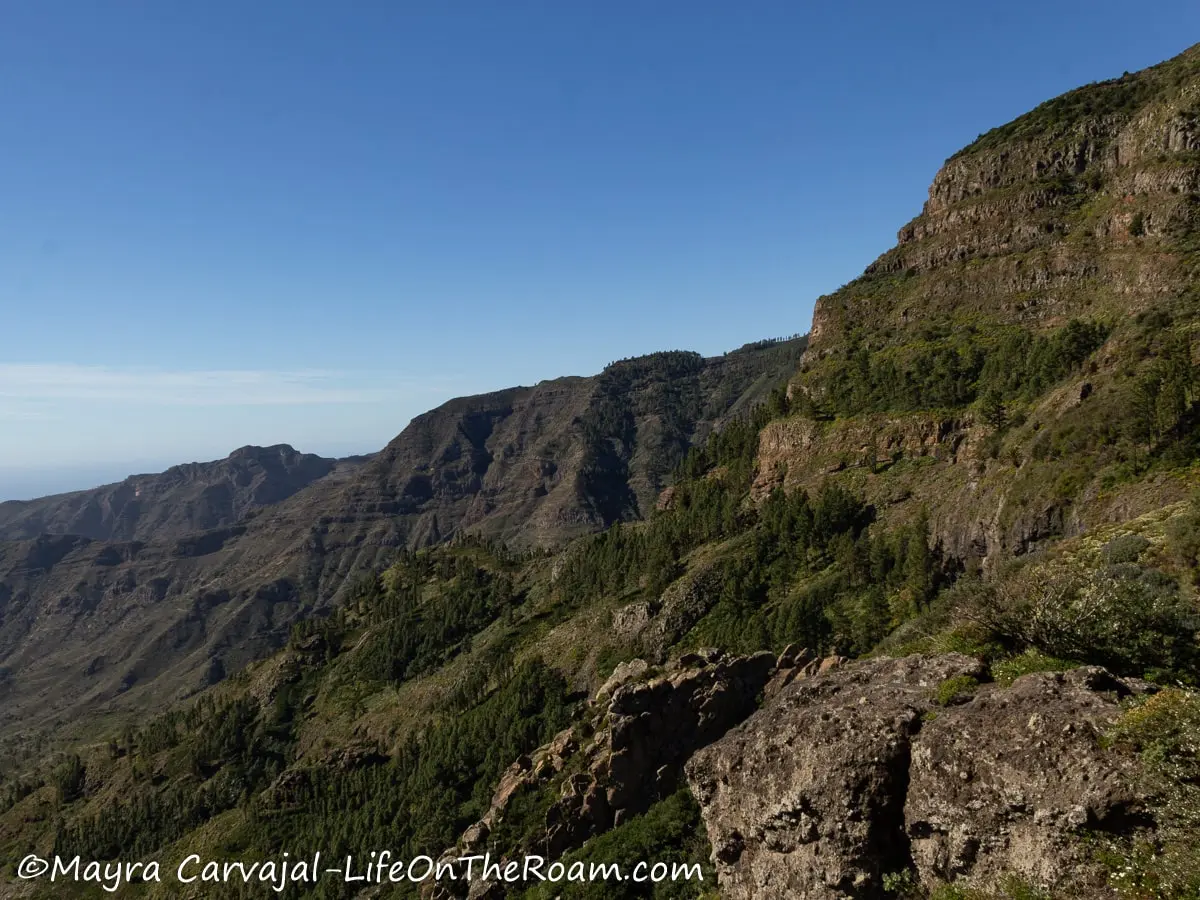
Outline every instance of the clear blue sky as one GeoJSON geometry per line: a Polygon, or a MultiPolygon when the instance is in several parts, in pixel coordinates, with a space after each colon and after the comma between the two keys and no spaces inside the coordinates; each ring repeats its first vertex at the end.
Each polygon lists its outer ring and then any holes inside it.
{"type": "Polygon", "coordinates": [[[1154,64],[1200,39],[1200,5],[1190,2],[845,3],[570,0],[440,3],[9,0],[0,11],[0,347],[0,498],[75,487],[177,462],[218,457],[245,443],[289,442],[307,451],[336,454],[378,449],[418,413],[452,396],[598,370],[614,359],[671,347],[715,354],[757,338],[808,330],[814,298],[857,276],[919,209],[940,162],[978,134],[1071,87],[1154,64]]]}

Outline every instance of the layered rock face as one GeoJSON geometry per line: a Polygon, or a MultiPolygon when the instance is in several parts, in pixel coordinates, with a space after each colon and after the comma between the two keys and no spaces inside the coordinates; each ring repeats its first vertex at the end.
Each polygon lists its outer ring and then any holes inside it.
{"type": "Polygon", "coordinates": [[[1100,669],[1024,676],[1008,688],[986,685],[969,700],[942,708],[935,698],[946,681],[982,675],[978,661],[954,654],[863,661],[788,686],[730,734],[696,753],[686,766],[686,777],[701,807],[716,861],[723,898],[884,899],[884,875],[912,872],[928,887],[945,882],[992,889],[1002,876],[1016,875],[1037,886],[1054,886],[1077,896],[1097,896],[1105,881],[1080,839],[1082,831],[1124,831],[1145,813],[1128,760],[1101,747],[1100,734],[1119,714],[1118,700],[1147,686],[1117,679],[1100,669]]]}
{"type": "Polygon", "coordinates": [[[987,134],[949,159],[936,175],[921,213],[899,231],[897,244],[841,290],[817,299],[809,347],[790,388],[793,398],[811,400],[820,414],[770,423],[762,434],[756,491],[760,498],[775,487],[812,490],[833,476],[867,496],[885,519],[902,520],[927,512],[933,541],[957,561],[979,560],[985,567],[1040,546],[1048,539],[1135,516],[1184,496],[1165,482],[1113,489],[1103,484],[1105,460],[1096,459],[1068,475],[1058,460],[1108,452],[1123,439],[1115,433],[1129,417],[1126,380],[1139,366],[1137,315],[1152,310],[1179,325],[1196,317],[1194,287],[1200,259],[1200,46],[1156,67],[1070,92],[987,134]],[[981,417],[973,387],[983,371],[972,364],[1011,338],[1046,338],[1072,320],[1104,325],[1109,339],[1090,358],[1037,396],[1011,388],[1003,398],[1010,415],[1003,441],[989,441],[997,429],[981,417]],[[843,387],[858,373],[892,383],[959,369],[961,390],[952,398],[927,390],[920,399],[849,398],[843,387]]]}
{"type": "Polygon", "coordinates": [[[332,461],[297,453],[289,447],[243,448],[224,461],[178,467],[156,476],[135,476],[120,485],[0,508],[0,533],[19,539],[0,541],[0,726],[12,730],[61,712],[89,709],[110,701],[146,708],[160,707],[276,648],[294,620],[335,602],[357,573],[387,567],[402,547],[421,547],[468,533],[523,548],[545,548],[648,512],[686,448],[786,384],[805,345],[802,340],[764,342],[714,359],[680,351],[621,361],[594,377],[572,377],[452,401],[415,419],[389,445],[368,460],[332,461]]]}
{"type": "Polygon", "coordinates": [[[1070,316],[1108,311],[1125,315],[1184,285],[1190,274],[1178,239],[1196,227],[1200,183],[1200,48],[1194,47],[1174,59],[1137,73],[1072,91],[987,134],[949,159],[934,179],[921,214],[898,232],[898,245],[869,266],[863,278],[817,302],[811,336],[812,359],[845,347],[853,330],[877,347],[902,340],[905,333],[928,326],[940,317],[971,312],[977,324],[988,321],[1041,326],[1060,323],[1070,316]]]}

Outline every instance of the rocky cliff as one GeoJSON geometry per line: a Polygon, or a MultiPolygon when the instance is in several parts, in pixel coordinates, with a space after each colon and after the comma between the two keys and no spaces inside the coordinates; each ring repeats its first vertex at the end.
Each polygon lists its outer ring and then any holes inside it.
{"type": "Polygon", "coordinates": [[[545,548],[647,512],[686,449],[787,382],[804,344],[802,340],[768,342],[707,360],[694,353],[667,353],[615,363],[597,377],[561,379],[450,402],[417,418],[389,445],[369,459],[339,463],[281,448],[246,448],[217,463],[184,465],[157,476],[135,476],[120,485],[8,507],[5,533],[22,539],[0,542],[0,685],[5,700],[0,720],[6,728],[120,698],[122,703],[155,707],[233,672],[279,645],[296,619],[335,602],[355,576],[387,564],[404,547],[429,545],[466,533],[523,548],[545,548]]]}
{"type": "Polygon", "coordinates": [[[774,486],[810,488],[834,474],[872,498],[885,518],[902,521],[924,508],[937,543],[956,559],[992,564],[1106,522],[1120,521],[1182,498],[1188,489],[1178,480],[1132,480],[1124,473],[1183,439],[1191,421],[1159,410],[1160,422],[1138,426],[1162,391],[1151,384],[1171,353],[1191,358],[1188,331],[1198,312],[1194,286],[1200,259],[1200,50],[1194,48],[1159,66],[1070,92],[987,134],[949,159],[936,175],[921,214],[899,231],[898,243],[867,268],[863,276],[816,303],[810,345],[789,390],[808,415],[771,424],[763,433],[757,494],[765,497],[774,486]]]}

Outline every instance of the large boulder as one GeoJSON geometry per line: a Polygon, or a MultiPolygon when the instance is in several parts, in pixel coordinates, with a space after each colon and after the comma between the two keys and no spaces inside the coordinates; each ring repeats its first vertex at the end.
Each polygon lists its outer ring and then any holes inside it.
{"type": "Polygon", "coordinates": [[[1095,871],[1079,832],[1123,831],[1139,820],[1141,800],[1133,788],[1133,761],[1102,749],[1100,738],[1119,712],[1117,700],[1142,686],[1117,679],[1101,669],[1081,668],[1065,674],[1033,674],[1018,679],[1009,689],[981,691],[971,702],[945,711],[924,727],[914,743],[905,811],[913,862],[926,882],[952,880],[978,886],[992,885],[1007,875],[1016,875],[1033,884],[1054,884],[1083,896],[1100,889],[1103,875],[1095,871]]]}
{"type": "Polygon", "coordinates": [[[907,867],[909,856],[903,821],[912,738],[920,730],[923,715],[931,709],[937,686],[948,678],[982,674],[980,663],[963,655],[876,660],[835,668],[822,675],[788,684],[773,700],[723,738],[694,755],[686,767],[687,778],[701,807],[713,851],[723,898],[783,898],[832,898],[882,896],[882,876],[907,867]]]}
{"type": "Polygon", "coordinates": [[[786,686],[740,726],[693,756],[685,773],[701,806],[724,898],[885,899],[884,875],[909,871],[928,887],[947,882],[982,888],[995,887],[1010,875],[1077,896],[1104,896],[1104,879],[1081,837],[1084,830],[1121,832],[1145,820],[1132,760],[1103,747],[1100,736],[1120,712],[1119,699],[1149,686],[1116,678],[1101,669],[1083,668],[1064,674],[1029,674],[1007,688],[986,684],[973,695],[938,688],[950,679],[978,679],[985,675],[980,663],[963,655],[951,654],[856,662],[786,686]]]}

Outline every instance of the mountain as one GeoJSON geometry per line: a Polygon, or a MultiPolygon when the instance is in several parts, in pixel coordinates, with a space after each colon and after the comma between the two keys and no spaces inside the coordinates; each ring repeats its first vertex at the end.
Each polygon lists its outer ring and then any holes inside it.
{"type": "Polygon", "coordinates": [[[4,697],[0,723],[7,731],[120,699],[125,708],[159,708],[172,697],[212,682],[279,645],[296,619],[335,602],[355,574],[389,563],[401,549],[471,534],[525,548],[544,548],[650,511],[674,467],[691,445],[781,388],[795,368],[804,340],[765,341],[712,359],[681,351],[616,362],[595,378],[573,377],[452,401],[413,420],[395,440],[369,459],[336,462],[277,448],[239,450],[221,462],[176,467],[158,476],[136,476],[117,486],[13,505],[3,530],[20,538],[0,543],[0,687],[4,697]]]}
{"type": "Polygon", "coordinates": [[[790,389],[814,415],[768,426],[757,492],[816,483],[832,465],[847,467],[849,479],[897,518],[927,508],[937,543],[962,561],[996,562],[1105,522],[1126,519],[1187,495],[1185,482],[1143,470],[1144,448],[1185,459],[1191,451],[1190,385],[1158,376],[1189,354],[1185,341],[1200,312],[1196,283],[1200,244],[1200,50],[1194,48],[1159,66],[1070,92],[985,135],[950,158],[935,177],[921,214],[900,230],[897,245],[869,266],[862,277],[816,303],[809,349],[790,389]],[[925,467],[918,476],[901,471],[915,458],[925,467]]]}
{"type": "MultiPolygon", "coordinates": [[[[5,741],[0,747],[0,858],[17,860],[32,849],[88,859],[161,859],[166,874],[189,852],[216,859],[265,859],[323,851],[335,858],[386,846],[404,860],[488,852],[504,864],[532,853],[568,865],[654,863],[695,866],[704,882],[582,884],[445,880],[436,884],[290,886],[283,897],[710,897],[839,900],[1195,900],[1200,880],[1200,375],[1195,346],[1200,317],[1200,46],[1155,68],[1073,91],[984,136],[945,162],[922,212],[862,277],[818,302],[810,341],[759,345],[714,361],[674,352],[615,364],[600,375],[458,400],[415,420],[389,447],[338,483],[325,478],[231,527],[152,544],[113,544],[62,534],[6,545],[0,575],[5,741]],[[75,720],[46,736],[28,727],[70,708],[75,720]]],[[[129,897],[177,897],[180,886],[164,880],[120,887],[129,897]]],[[[0,896],[52,896],[54,885],[0,882],[0,896]]]]}
{"type": "Polygon", "coordinates": [[[319,479],[334,474],[340,476],[365,460],[364,456],[338,460],[298,452],[286,444],[267,447],[247,446],[234,451],[224,460],[175,466],[160,474],[130,476],[118,484],[26,501],[0,502],[0,541],[33,539],[43,534],[70,534],[101,541],[140,541],[235,525],[251,510],[281,502],[319,479]]]}

